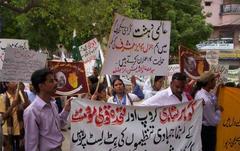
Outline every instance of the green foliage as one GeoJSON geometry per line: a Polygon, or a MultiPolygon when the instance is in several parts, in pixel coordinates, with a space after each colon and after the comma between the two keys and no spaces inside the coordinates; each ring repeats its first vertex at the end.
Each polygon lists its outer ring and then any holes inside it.
{"type": "MultiPolygon", "coordinates": [[[[201,9],[199,0],[121,0],[34,0],[39,2],[39,7],[34,7],[27,12],[23,13],[18,13],[6,8],[7,7],[0,6],[0,15],[3,20],[3,30],[0,36],[6,38],[20,38],[29,40],[30,47],[34,49],[45,48],[52,51],[56,49],[56,44],[63,43],[68,50],[71,50],[72,44],[72,34],[74,29],[76,29],[78,42],[81,44],[95,37],[100,41],[109,35],[113,21],[114,14],[115,12],[132,18],[143,19],[166,20],[171,20],[172,24],[171,37],[171,51],[175,52],[179,44],[185,45],[193,49],[197,43],[208,38],[211,32],[211,27],[204,22],[204,17],[201,13],[201,9]]],[[[28,4],[29,0],[12,0],[11,5],[22,8],[28,4]]]]}
{"type": "Polygon", "coordinates": [[[171,51],[172,53],[176,53],[177,49],[180,44],[187,46],[187,47],[195,49],[196,44],[197,44],[201,41],[206,40],[210,35],[212,31],[212,30],[211,26],[206,24],[205,19],[201,12],[202,10],[199,0],[147,0],[143,0],[144,7],[145,7],[147,3],[149,7],[152,7],[151,17],[155,20],[170,20],[171,22],[171,51]]]}

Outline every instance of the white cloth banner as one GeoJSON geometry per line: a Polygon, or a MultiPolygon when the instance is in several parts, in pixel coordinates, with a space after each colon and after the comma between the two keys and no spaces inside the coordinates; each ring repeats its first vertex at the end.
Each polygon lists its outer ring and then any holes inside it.
{"type": "Polygon", "coordinates": [[[168,71],[169,50],[170,44],[170,35],[171,25],[170,21],[164,21],[142,20],[132,19],[116,14],[115,20],[113,25],[108,44],[108,53],[102,70],[103,74],[118,75],[167,75],[168,71]]]}
{"type": "Polygon", "coordinates": [[[4,61],[3,62],[3,67],[1,71],[0,69],[0,81],[16,81],[16,82],[20,81],[28,83],[30,82],[31,74],[36,70],[45,67],[47,56],[47,54],[44,54],[33,51],[26,50],[15,48],[6,48],[5,57],[4,61]]]}
{"type": "Polygon", "coordinates": [[[0,39],[0,71],[2,68],[4,58],[5,52],[6,47],[15,48],[19,48],[28,50],[29,49],[28,40],[14,39],[0,39]]]}
{"type": "Polygon", "coordinates": [[[70,141],[72,151],[84,150],[91,151],[97,150],[102,151],[157,151],[161,150],[166,151],[172,151],[176,150],[181,151],[201,151],[201,136],[202,114],[202,102],[198,101],[188,102],[177,105],[161,107],[150,107],[128,106],[122,106],[95,101],[73,99],[71,106],[71,143],[70,141]]]}

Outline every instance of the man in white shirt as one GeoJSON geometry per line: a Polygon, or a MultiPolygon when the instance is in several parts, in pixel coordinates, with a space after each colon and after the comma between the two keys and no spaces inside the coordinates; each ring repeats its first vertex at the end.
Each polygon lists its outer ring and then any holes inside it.
{"type": "Polygon", "coordinates": [[[184,91],[183,93],[186,83],[186,77],[183,73],[177,72],[172,76],[172,80],[170,84],[170,87],[157,93],[157,94],[144,101],[142,105],[151,106],[163,106],[176,104],[189,101],[186,95],[184,91]]]}
{"type": "Polygon", "coordinates": [[[223,111],[223,107],[218,105],[216,95],[210,92],[215,88],[216,84],[216,76],[214,73],[210,72],[205,72],[207,73],[202,74],[196,85],[196,89],[198,90],[194,96],[195,100],[199,100],[202,99],[204,100],[203,113],[203,118],[201,135],[202,139],[202,151],[215,151],[216,145],[216,138],[217,140],[216,133],[216,127],[219,122],[220,122],[221,116],[221,112],[223,111]]]}
{"type": "Polygon", "coordinates": [[[143,88],[144,98],[145,99],[147,99],[153,96],[158,92],[162,90],[162,87],[164,83],[165,77],[163,76],[156,76],[152,77],[146,81],[143,88]]]}

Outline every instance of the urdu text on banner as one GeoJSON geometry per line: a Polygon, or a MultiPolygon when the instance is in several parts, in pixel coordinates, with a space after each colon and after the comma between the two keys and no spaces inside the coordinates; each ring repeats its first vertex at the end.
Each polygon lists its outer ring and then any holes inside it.
{"type": "Polygon", "coordinates": [[[217,144],[216,151],[240,151],[240,116],[239,112],[240,104],[240,88],[226,87],[221,87],[219,95],[219,101],[222,106],[223,106],[224,110],[222,113],[221,120],[217,128],[217,144]]]}
{"type": "Polygon", "coordinates": [[[79,51],[81,55],[84,62],[85,69],[87,76],[90,76],[92,73],[93,68],[96,63],[96,61],[97,57],[101,54],[99,54],[101,50],[101,48],[100,44],[97,40],[96,38],[93,39],[80,46],[79,47],[79,51]]]}
{"type": "Polygon", "coordinates": [[[3,62],[3,67],[1,71],[0,69],[0,81],[13,81],[17,82],[20,81],[28,83],[30,83],[30,79],[32,74],[34,71],[45,67],[47,56],[48,55],[40,53],[33,51],[32,51],[16,48],[6,48],[5,57],[4,61],[3,62]]]}
{"type": "Polygon", "coordinates": [[[170,151],[201,151],[201,136],[202,114],[202,101],[195,101],[183,103],[178,105],[159,107],[157,107],[122,106],[95,101],[74,99],[71,103],[71,131],[70,142],[72,151],[87,150],[91,151],[95,150],[104,151],[157,151],[161,150],[165,151],[169,150],[170,151]]]}
{"type": "Polygon", "coordinates": [[[27,50],[29,49],[28,40],[18,39],[0,39],[0,71],[2,68],[3,62],[6,48],[8,47],[13,48],[18,48],[22,49],[27,50]]]}
{"type": "Polygon", "coordinates": [[[167,75],[168,71],[169,50],[170,46],[170,37],[171,25],[170,21],[164,21],[142,20],[132,19],[116,14],[114,24],[113,24],[108,44],[108,53],[102,71],[103,74],[116,75],[167,75]]]}

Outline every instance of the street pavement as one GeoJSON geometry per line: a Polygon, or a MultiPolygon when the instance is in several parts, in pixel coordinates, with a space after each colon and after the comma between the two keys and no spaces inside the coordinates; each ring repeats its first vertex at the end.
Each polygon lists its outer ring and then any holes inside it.
{"type": "Polygon", "coordinates": [[[63,134],[65,139],[62,145],[62,151],[70,151],[70,130],[66,129],[66,131],[62,131],[63,134]]]}

